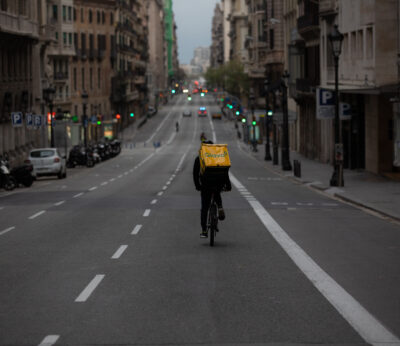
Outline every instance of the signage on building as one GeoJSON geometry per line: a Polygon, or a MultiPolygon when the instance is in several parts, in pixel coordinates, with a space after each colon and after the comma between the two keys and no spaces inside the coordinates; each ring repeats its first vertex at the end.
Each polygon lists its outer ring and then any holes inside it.
{"type": "Polygon", "coordinates": [[[14,127],[21,127],[22,125],[23,116],[22,118],[22,112],[13,112],[11,113],[12,125],[14,127]]]}
{"type": "Polygon", "coordinates": [[[43,116],[41,115],[35,115],[37,114],[33,115],[33,119],[34,127],[37,128],[41,128],[43,123],[43,116]]]}
{"type": "Polygon", "coordinates": [[[29,129],[33,127],[33,117],[32,113],[26,113],[26,117],[25,115],[26,121],[26,125],[28,129],[29,127],[29,129]]]}
{"type": "MultiPolygon", "coordinates": [[[[317,119],[335,119],[335,94],[333,90],[330,90],[321,88],[317,88],[316,93],[316,115],[317,119]]],[[[351,108],[350,104],[346,103],[340,102],[339,107],[339,116],[341,120],[351,120],[351,108]]]]}

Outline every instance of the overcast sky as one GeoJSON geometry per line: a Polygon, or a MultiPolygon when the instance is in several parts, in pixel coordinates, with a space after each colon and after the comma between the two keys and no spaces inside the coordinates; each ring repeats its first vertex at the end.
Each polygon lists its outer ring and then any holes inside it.
{"type": "Polygon", "coordinates": [[[215,6],[220,1],[216,0],[173,0],[173,7],[177,26],[178,50],[180,64],[189,64],[193,56],[194,48],[201,46],[211,46],[211,28],[212,18],[215,6]]]}

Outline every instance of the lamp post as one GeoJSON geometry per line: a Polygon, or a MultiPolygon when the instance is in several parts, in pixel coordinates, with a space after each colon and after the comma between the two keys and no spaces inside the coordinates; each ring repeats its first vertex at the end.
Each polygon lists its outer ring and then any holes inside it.
{"type": "Polygon", "coordinates": [[[282,84],[281,82],[282,90],[282,102],[283,122],[282,155],[282,169],[287,171],[292,169],[290,161],[289,140],[288,117],[288,108],[287,104],[288,100],[287,95],[287,87],[289,78],[289,74],[286,70],[282,76],[282,84]]]}
{"type": "Polygon", "coordinates": [[[344,186],[343,173],[343,144],[341,138],[340,124],[339,113],[339,93],[338,86],[339,84],[338,77],[339,57],[341,53],[341,49],[343,38],[343,34],[339,32],[337,24],[335,25],[332,31],[328,36],[329,42],[330,42],[334,59],[335,75],[335,134],[334,157],[334,171],[330,183],[331,186],[344,186]]]}
{"type": "Polygon", "coordinates": [[[88,100],[88,95],[86,91],[84,89],[82,92],[81,99],[82,97],[83,115],[82,120],[84,128],[84,143],[85,149],[87,146],[87,133],[88,121],[86,113],[87,104],[88,100]]]}
{"type": "MultiPolygon", "coordinates": [[[[273,165],[278,165],[279,163],[278,143],[277,136],[277,126],[275,122],[273,120],[273,165]]],[[[276,92],[274,92],[272,93],[273,99],[273,113],[276,114],[275,109],[276,111],[276,92]]]]}
{"type": "Polygon", "coordinates": [[[249,98],[250,102],[250,106],[252,117],[252,125],[253,135],[251,141],[252,141],[253,151],[256,152],[257,152],[256,133],[255,118],[254,114],[255,102],[255,97],[253,89],[251,89],[250,92],[249,98]]]}
{"type": "Polygon", "coordinates": [[[53,108],[54,104],[53,104],[55,93],[56,92],[54,88],[50,87],[43,89],[43,98],[49,108],[50,112],[50,146],[53,147],[55,146],[54,139],[54,125],[53,112],[53,108]]]}
{"type": "Polygon", "coordinates": [[[270,139],[269,134],[270,136],[269,119],[269,87],[270,83],[268,79],[265,79],[264,83],[264,87],[266,100],[266,106],[265,123],[266,135],[265,154],[265,160],[267,161],[271,161],[272,159],[270,151],[270,139]]]}

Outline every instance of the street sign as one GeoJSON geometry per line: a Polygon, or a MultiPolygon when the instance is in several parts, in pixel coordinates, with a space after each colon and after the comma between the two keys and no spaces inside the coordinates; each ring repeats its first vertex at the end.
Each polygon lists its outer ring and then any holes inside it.
{"type": "Polygon", "coordinates": [[[12,122],[12,126],[15,127],[21,127],[22,125],[22,112],[12,112],[11,114],[12,122]]]}
{"type": "Polygon", "coordinates": [[[26,113],[25,118],[26,116],[26,124],[27,128],[32,128],[33,126],[33,117],[32,113],[26,113]]]}
{"type": "Polygon", "coordinates": [[[92,115],[90,119],[91,123],[93,124],[97,124],[97,116],[96,115],[92,115]]]}
{"type": "Polygon", "coordinates": [[[350,104],[341,102],[339,106],[339,115],[341,120],[350,120],[352,116],[351,109],[351,108],[350,104]]]}
{"type": "Polygon", "coordinates": [[[34,127],[37,128],[41,128],[43,123],[43,116],[41,115],[35,115],[37,114],[33,115],[33,119],[34,127]]]}
{"type": "Polygon", "coordinates": [[[316,111],[317,119],[330,119],[334,118],[335,114],[335,96],[334,91],[320,88],[316,88],[316,100],[317,102],[316,107],[316,111]]]}

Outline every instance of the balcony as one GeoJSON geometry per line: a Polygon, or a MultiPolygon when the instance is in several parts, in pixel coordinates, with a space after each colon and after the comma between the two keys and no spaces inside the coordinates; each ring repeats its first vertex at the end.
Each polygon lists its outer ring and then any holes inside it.
{"type": "Polygon", "coordinates": [[[68,73],[64,72],[56,72],[54,75],[54,80],[57,82],[65,82],[67,81],[69,77],[68,73]]]}
{"type": "Polygon", "coordinates": [[[305,15],[302,16],[297,19],[297,28],[300,35],[307,41],[319,39],[319,5],[309,0],[304,0],[304,11],[305,15]]]}
{"type": "Polygon", "coordinates": [[[9,13],[0,11],[0,23],[1,31],[4,32],[16,35],[21,35],[29,37],[33,39],[39,39],[39,29],[38,24],[27,18],[9,13]]]}
{"type": "Polygon", "coordinates": [[[56,28],[54,25],[50,24],[45,24],[40,27],[40,38],[42,41],[49,42],[55,41],[55,36],[56,28]]]}
{"type": "Polygon", "coordinates": [[[320,0],[319,7],[319,14],[322,16],[328,16],[333,15],[337,13],[337,9],[336,4],[337,6],[337,0],[320,0]]]}
{"type": "Polygon", "coordinates": [[[145,84],[146,80],[145,82],[145,77],[143,76],[135,76],[134,79],[134,83],[137,84],[145,84]]]}

